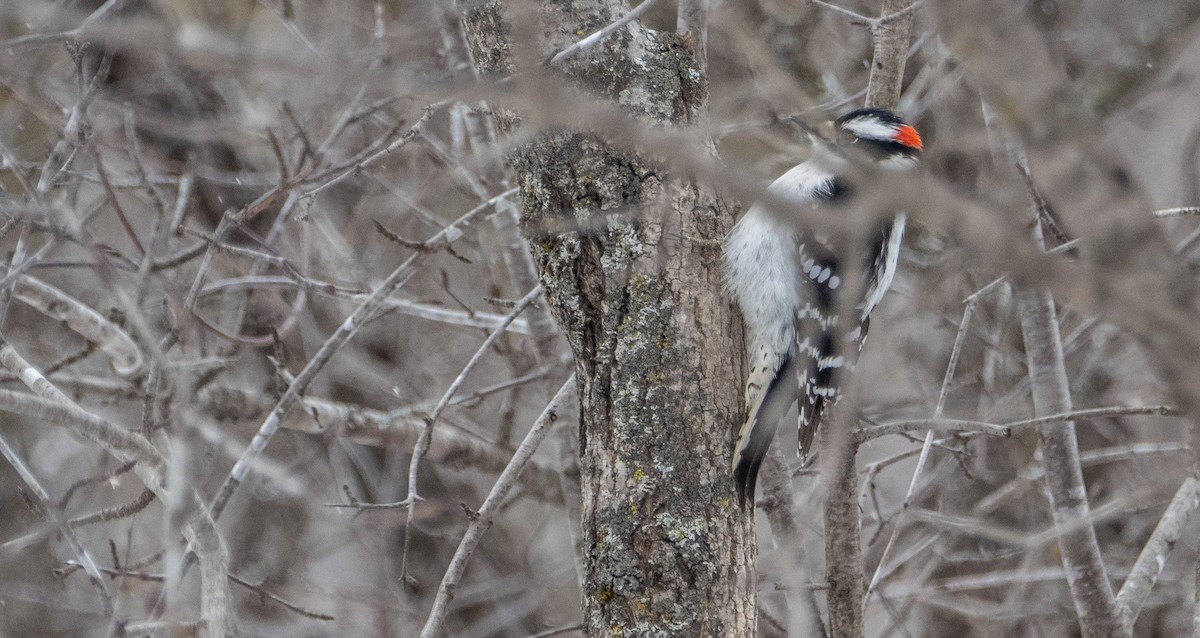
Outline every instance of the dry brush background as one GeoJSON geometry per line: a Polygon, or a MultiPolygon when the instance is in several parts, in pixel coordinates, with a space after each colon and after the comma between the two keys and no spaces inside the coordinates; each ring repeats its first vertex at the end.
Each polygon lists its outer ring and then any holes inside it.
{"type": "MultiPolygon", "coordinates": [[[[0,375],[0,635],[188,635],[202,618],[253,636],[417,635],[464,534],[484,532],[450,598],[440,599],[445,636],[581,635],[577,416],[570,350],[545,305],[519,223],[518,186],[503,158],[518,144],[554,127],[593,124],[598,136],[635,144],[610,110],[556,81],[555,66],[525,53],[521,70],[547,92],[516,94],[495,78],[478,81],[456,8],[438,1],[14,1],[0,7],[0,375]],[[469,525],[532,427],[547,436],[508,492],[492,498],[493,525],[469,525]],[[507,138],[483,103],[488,98],[520,113],[521,125],[507,138]]],[[[867,636],[1072,635],[1080,629],[1044,484],[1030,378],[1021,291],[1041,287],[1055,295],[1066,382],[1075,419],[1090,519],[1113,592],[1120,590],[1173,498],[1179,543],[1156,549],[1164,567],[1142,605],[1136,591],[1115,602],[1140,611],[1134,635],[1189,635],[1198,597],[1191,424],[1200,416],[1200,317],[1193,294],[1200,251],[1196,212],[1155,216],[1155,211],[1200,203],[1200,11],[1192,2],[918,2],[899,111],[923,132],[927,150],[918,185],[886,184],[916,220],[895,287],[877,314],[857,384],[862,427],[892,425],[859,450],[867,636]],[[1073,245],[1043,257],[1031,238],[1032,196],[1043,198],[1073,245]]],[[[787,116],[818,120],[860,105],[867,87],[876,2],[818,3],[762,0],[715,4],[707,20],[708,113],[702,125],[665,130],[650,150],[666,165],[745,196],[808,152],[787,116]],[[688,154],[713,139],[723,170],[688,154]]],[[[758,519],[758,630],[761,635],[806,635],[824,606],[822,495],[814,471],[798,468],[785,430],[781,471],[765,478],[758,519]]],[[[676,5],[665,1],[648,6],[637,28],[675,30],[676,5]]],[[[536,5],[513,1],[511,10],[529,19],[536,5]]],[[[559,24],[582,39],[591,29],[559,24]]]]}

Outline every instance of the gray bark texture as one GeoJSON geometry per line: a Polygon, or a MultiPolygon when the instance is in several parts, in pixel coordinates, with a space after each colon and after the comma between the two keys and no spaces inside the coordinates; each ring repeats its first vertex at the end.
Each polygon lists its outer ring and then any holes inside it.
{"type": "MultiPolygon", "coordinates": [[[[1064,567],[1083,635],[1087,637],[1116,636],[1128,635],[1121,626],[1114,596],[1100,552],[1095,530],[1090,520],[1089,505],[1081,468],[1075,427],[1073,420],[1062,420],[1039,427],[1047,498],[1050,502],[1064,567]]],[[[1039,415],[1071,412],[1072,407],[1054,301],[1049,290],[1023,288],[1017,293],[1035,411],[1039,415]]]]}
{"type": "MultiPolygon", "coordinates": [[[[575,357],[581,407],[580,431],[584,565],[583,612],[589,636],[751,636],[755,628],[753,520],[751,513],[738,508],[728,470],[733,432],[741,413],[740,383],[744,377],[739,318],[722,294],[721,241],[734,219],[734,210],[709,188],[667,173],[655,159],[608,144],[600,132],[558,131],[535,136],[510,154],[522,198],[522,227],[530,242],[550,306],[562,326],[575,357]]],[[[688,49],[672,34],[650,31],[633,22],[601,43],[573,55],[549,74],[564,75],[577,87],[652,123],[679,127],[697,121],[705,104],[704,77],[688,49]]],[[[537,40],[536,54],[542,61],[629,11],[625,2],[595,0],[528,5],[491,2],[464,7],[463,17],[475,64],[484,76],[514,74],[514,51],[524,60],[529,40],[537,40]]],[[[515,118],[502,116],[501,128],[510,130],[515,118]]]]}

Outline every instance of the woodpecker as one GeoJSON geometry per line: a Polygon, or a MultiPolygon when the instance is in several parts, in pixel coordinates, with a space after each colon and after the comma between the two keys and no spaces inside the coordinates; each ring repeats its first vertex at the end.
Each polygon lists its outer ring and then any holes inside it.
{"type": "MultiPolygon", "coordinates": [[[[869,317],[893,280],[905,226],[905,215],[893,211],[862,253],[842,255],[818,234],[807,231],[784,210],[774,211],[756,202],[738,222],[725,240],[726,284],[729,293],[743,313],[750,369],[745,392],[746,416],[734,454],[733,471],[741,504],[753,503],[757,474],[778,426],[794,403],[798,405],[799,456],[805,462],[824,412],[839,398],[839,376],[851,371],[864,343],[869,317]],[[839,322],[837,294],[855,294],[855,315],[846,325],[839,322]],[[858,272],[863,278],[862,284],[852,285],[843,279],[858,272]],[[862,269],[850,269],[851,259],[864,259],[862,269]]],[[[863,108],[842,116],[833,123],[838,136],[834,146],[815,136],[813,157],[791,168],[768,187],[770,194],[796,208],[811,207],[832,215],[853,210],[854,193],[844,176],[853,170],[852,161],[872,162],[889,171],[914,167],[924,146],[917,131],[889,110],[863,108]]]]}

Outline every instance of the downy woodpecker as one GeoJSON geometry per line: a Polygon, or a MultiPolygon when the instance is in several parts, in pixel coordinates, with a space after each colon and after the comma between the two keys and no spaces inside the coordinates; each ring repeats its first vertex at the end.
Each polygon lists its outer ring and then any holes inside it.
{"type": "MultiPolygon", "coordinates": [[[[746,416],[733,457],[733,471],[741,503],[753,505],[756,477],[777,428],[792,404],[798,404],[799,456],[805,461],[825,411],[839,398],[839,376],[851,371],[864,342],[869,317],[893,280],[905,224],[903,213],[885,222],[863,252],[842,256],[818,234],[807,231],[784,210],[771,210],[763,203],[755,203],[734,227],[724,243],[728,290],[743,312],[750,367],[745,394],[746,416]],[[847,324],[839,324],[837,296],[842,291],[855,295],[856,315],[847,324]],[[858,272],[865,278],[861,285],[843,285],[843,279],[858,272]],[[866,259],[862,269],[848,269],[849,259],[866,259]]],[[[887,169],[903,169],[915,165],[923,144],[917,131],[888,110],[862,108],[836,119],[837,148],[815,137],[813,157],[784,173],[767,188],[773,196],[796,207],[811,207],[832,214],[851,212],[853,195],[844,178],[858,157],[887,169]]]]}

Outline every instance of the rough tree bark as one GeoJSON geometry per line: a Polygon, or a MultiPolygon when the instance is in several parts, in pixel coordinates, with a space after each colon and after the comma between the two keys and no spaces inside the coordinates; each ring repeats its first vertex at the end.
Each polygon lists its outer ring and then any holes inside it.
{"type": "MultiPolygon", "coordinates": [[[[530,240],[547,299],[563,327],[575,356],[581,406],[581,461],[585,554],[584,621],[589,636],[751,636],[755,628],[753,520],[737,506],[728,469],[733,431],[741,412],[740,384],[743,374],[739,318],[721,292],[721,241],[734,218],[733,211],[713,190],[671,174],[655,158],[616,148],[596,132],[556,131],[539,135],[509,154],[522,196],[522,228],[530,240]]],[[[569,57],[551,72],[599,98],[614,101],[632,115],[663,125],[688,125],[700,118],[705,104],[705,78],[690,51],[674,34],[646,30],[634,21],[596,45],[569,57]]],[[[531,4],[492,1],[462,6],[463,17],[475,64],[485,77],[512,76],[516,92],[531,69],[514,70],[514,54],[534,41],[541,61],[618,18],[630,8],[620,0],[579,0],[531,4]]],[[[501,116],[501,129],[509,129],[515,119],[501,116]]]]}

